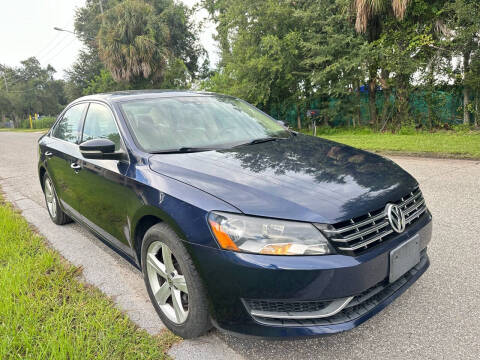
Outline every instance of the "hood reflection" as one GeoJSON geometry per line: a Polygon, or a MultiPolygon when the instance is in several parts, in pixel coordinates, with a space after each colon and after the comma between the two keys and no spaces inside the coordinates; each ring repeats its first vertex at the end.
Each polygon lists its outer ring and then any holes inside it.
{"type": "Polygon", "coordinates": [[[384,206],[386,202],[397,200],[415,186],[415,180],[391,161],[378,156],[326,140],[300,134],[287,139],[251,145],[246,145],[231,149],[191,154],[159,155],[152,157],[152,169],[186,182],[226,201],[248,214],[311,221],[334,221],[343,220],[384,206]]]}

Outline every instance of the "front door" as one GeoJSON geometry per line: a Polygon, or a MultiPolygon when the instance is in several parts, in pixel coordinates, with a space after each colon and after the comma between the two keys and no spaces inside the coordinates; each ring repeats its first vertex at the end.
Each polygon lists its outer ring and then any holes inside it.
{"type": "MultiPolygon", "coordinates": [[[[127,187],[127,179],[126,175],[129,165],[128,161],[122,160],[86,159],[82,157],[78,164],[82,167],[79,175],[82,185],[78,193],[78,210],[82,216],[84,221],[104,238],[128,255],[133,255],[130,245],[129,233],[129,222],[128,215],[129,203],[136,203],[129,200],[136,196],[132,190],[127,187]]],[[[106,138],[116,143],[116,151],[125,150],[112,111],[105,105],[98,103],[91,103],[86,114],[81,142],[98,138],[106,138]]]]}

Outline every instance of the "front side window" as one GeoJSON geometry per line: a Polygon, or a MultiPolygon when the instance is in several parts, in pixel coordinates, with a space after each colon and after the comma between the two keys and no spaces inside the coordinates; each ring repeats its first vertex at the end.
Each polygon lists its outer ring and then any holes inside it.
{"type": "Polygon", "coordinates": [[[268,137],[288,137],[289,133],[273,119],[254,107],[238,99],[222,96],[187,96],[179,97],[134,100],[123,103],[121,107],[125,115],[139,146],[147,152],[159,152],[184,148],[226,148],[251,141],[268,137]]]}
{"type": "Polygon", "coordinates": [[[103,138],[108,139],[115,143],[115,149],[117,152],[120,148],[120,135],[117,128],[114,117],[109,108],[105,106],[95,103],[91,103],[86,116],[85,121],[82,139],[82,143],[88,140],[103,138]]]}
{"type": "Polygon", "coordinates": [[[74,105],[66,111],[59,123],[56,126],[53,133],[53,136],[59,139],[67,141],[73,143],[77,142],[80,134],[81,128],[80,130],[81,124],[82,116],[87,105],[86,102],[82,104],[74,105]]]}

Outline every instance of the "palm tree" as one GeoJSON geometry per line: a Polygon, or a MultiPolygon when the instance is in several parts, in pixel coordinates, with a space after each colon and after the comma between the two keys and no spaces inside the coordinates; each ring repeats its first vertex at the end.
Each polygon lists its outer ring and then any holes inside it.
{"type": "MultiPolygon", "coordinates": [[[[352,4],[353,10],[356,14],[355,28],[358,33],[367,33],[368,42],[372,42],[379,39],[381,33],[382,17],[389,11],[393,11],[394,16],[400,20],[404,18],[408,6],[409,0],[352,0],[352,4]]],[[[369,73],[369,105],[370,121],[378,129],[378,124],[376,104],[376,83],[378,68],[375,59],[371,59],[368,67],[369,73]]]]}
{"type": "Polygon", "coordinates": [[[167,48],[158,44],[158,40],[167,35],[168,31],[156,18],[153,7],[141,0],[128,0],[118,4],[106,12],[98,35],[99,53],[100,57],[116,81],[133,83],[144,79],[157,80],[161,79],[165,70],[168,54],[167,48]]]}
{"type": "Polygon", "coordinates": [[[383,14],[390,9],[392,9],[395,17],[401,20],[405,15],[409,0],[353,0],[353,6],[356,13],[356,20],[355,27],[358,32],[365,33],[372,20],[373,22],[376,17],[383,14]]]}

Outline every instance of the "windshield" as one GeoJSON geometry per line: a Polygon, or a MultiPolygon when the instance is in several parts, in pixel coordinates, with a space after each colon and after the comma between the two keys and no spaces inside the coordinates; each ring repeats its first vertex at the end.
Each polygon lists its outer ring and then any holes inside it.
{"type": "Polygon", "coordinates": [[[288,137],[289,133],[273,119],[254,107],[241,100],[222,96],[188,96],[182,97],[147,99],[128,101],[120,105],[133,132],[139,146],[146,152],[158,152],[190,148],[225,148],[260,139],[275,137],[288,137]]]}

